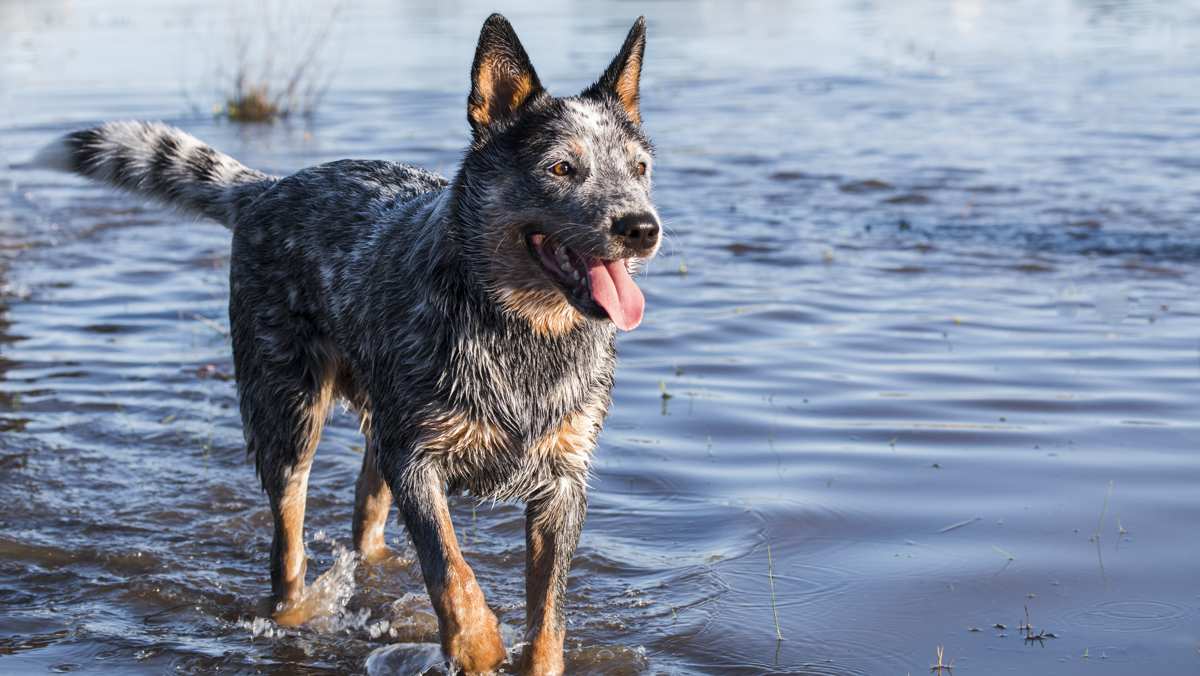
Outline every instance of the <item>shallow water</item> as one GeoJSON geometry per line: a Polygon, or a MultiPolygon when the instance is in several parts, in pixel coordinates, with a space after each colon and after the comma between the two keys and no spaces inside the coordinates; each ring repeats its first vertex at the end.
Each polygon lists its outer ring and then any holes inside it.
{"type": "MultiPolygon", "coordinates": [[[[643,85],[645,119],[658,148],[656,195],[671,238],[643,284],[649,306],[644,327],[621,337],[615,404],[597,456],[592,505],[571,581],[568,665],[572,673],[926,674],[939,645],[960,673],[1116,674],[1200,672],[1200,489],[1200,303],[1197,292],[1200,125],[1200,11],[1184,3],[964,2],[785,6],[771,3],[530,4],[506,9],[552,91],[576,91],[606,64],[634,16],[647,13],[651,32],[643,85]],[[1035,629],[1056,638],[1023,641],[1026,607],[1035,629]]],[[[405,558],[380,567],[359,566],[345,553],[360,443],[351,415],[337,414],[320,448],[310,487],[308,544],[329,613],[305,629],[283,631],[264,619],[259,603],[268,588],[269,513],[241,444],[226,328],[228,233],[74,179],[18,166],[54,134],[105,119],[164,118],[256,167],[279,173],[342,157],[393,158],[452,172],[466,139],[463,104],[474,35],[491,6],[400,8],[384,2],[355,3],[338,17],[327,54],[337,73],[316,118],[271,126],[234,126],[209,114],[240,10],[229,4],[121,2],[0,2],[0,642],[0,672],[436,672],[435,626],[401,529],[388,533],[405,558]]],[[[523,622],[521,510],[460,501],[455,514],[464,548],[514,644],[523,622]]]]}

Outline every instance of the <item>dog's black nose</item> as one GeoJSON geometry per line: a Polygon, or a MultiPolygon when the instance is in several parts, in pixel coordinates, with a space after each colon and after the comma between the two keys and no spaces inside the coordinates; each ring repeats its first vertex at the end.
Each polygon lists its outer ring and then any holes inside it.
{"type": "Polygon", "coordinates": [[[629,248],[642,251],[651,249],[658,243],[660,228],[656,219],[652,214],[645,212],[640,212],[613,218],[612,225],[612,231],[614,235],[622,239],[629,248]]]}

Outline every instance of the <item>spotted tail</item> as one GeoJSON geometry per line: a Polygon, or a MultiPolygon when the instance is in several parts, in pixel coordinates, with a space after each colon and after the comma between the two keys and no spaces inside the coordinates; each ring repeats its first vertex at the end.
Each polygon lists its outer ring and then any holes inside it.
{"type": "Polygon", "coordinates": [[[210,218],[230,227],[235,223],[239,212],[275,182],[276,178],[246,167],[234,159],[217,151],[182,131],[160,123],[134,122],[110,122],[100,126],[70,133],[41,150],[31,163],[35,166],[77,173],[188,212],[210,218]]]}

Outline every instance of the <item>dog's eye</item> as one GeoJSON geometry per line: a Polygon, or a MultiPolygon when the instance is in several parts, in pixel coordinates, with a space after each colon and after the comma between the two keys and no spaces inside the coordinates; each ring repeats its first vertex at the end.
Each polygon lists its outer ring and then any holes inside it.
{"type": "Polygon", "coordinates": [[[565,161],[560,161],[550,166],[549,171],[554,175],[560,177],[564,177],[572,175],[575,173],[575,168],[569,163],[565,161]]]}
{"type": "Polygon", "coordinates": [[[639,176],[645,176],[648,170],[647,164],[644,162],[637,162],[637,172],[639,176]]]}

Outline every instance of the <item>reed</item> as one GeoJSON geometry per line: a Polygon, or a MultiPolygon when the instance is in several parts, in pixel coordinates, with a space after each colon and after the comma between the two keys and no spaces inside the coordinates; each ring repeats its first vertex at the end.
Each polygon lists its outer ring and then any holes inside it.
{"type": "Polygon", "coordinates": [[[784,641],[780,624],[775,590],[773,560],[769,539],[766,543],[766,547],[768,563],[768,576],[772,609],[777,641],[784,641]]]}
{"type": "Polygon", "coordinates": [[[944,661],[944,646],[938,645],[935,650],[935,654],[937,661],[935,664],[930,666],[930,671],[937,674],[942,674],[945,672],[953,672],[953,659],[948,665],[944,661]]]}
{"type": "Polygon", "coordinates": [[[231,52],[235,63],[221,78],[228,82],[223,95],[224,103],[216,112],[234,121],[254,123],[269,122],[295,115],[311,115],[329,88],[330,72],[325,56],[330,38],[344,4],[341,0],[331,3],[327,16],[306,15],[290,5],[279,6],[271,0],[260,0],[251,10],[251,16],[234,19],[237,25],[254,27],[236,32],[231,52]]]}

